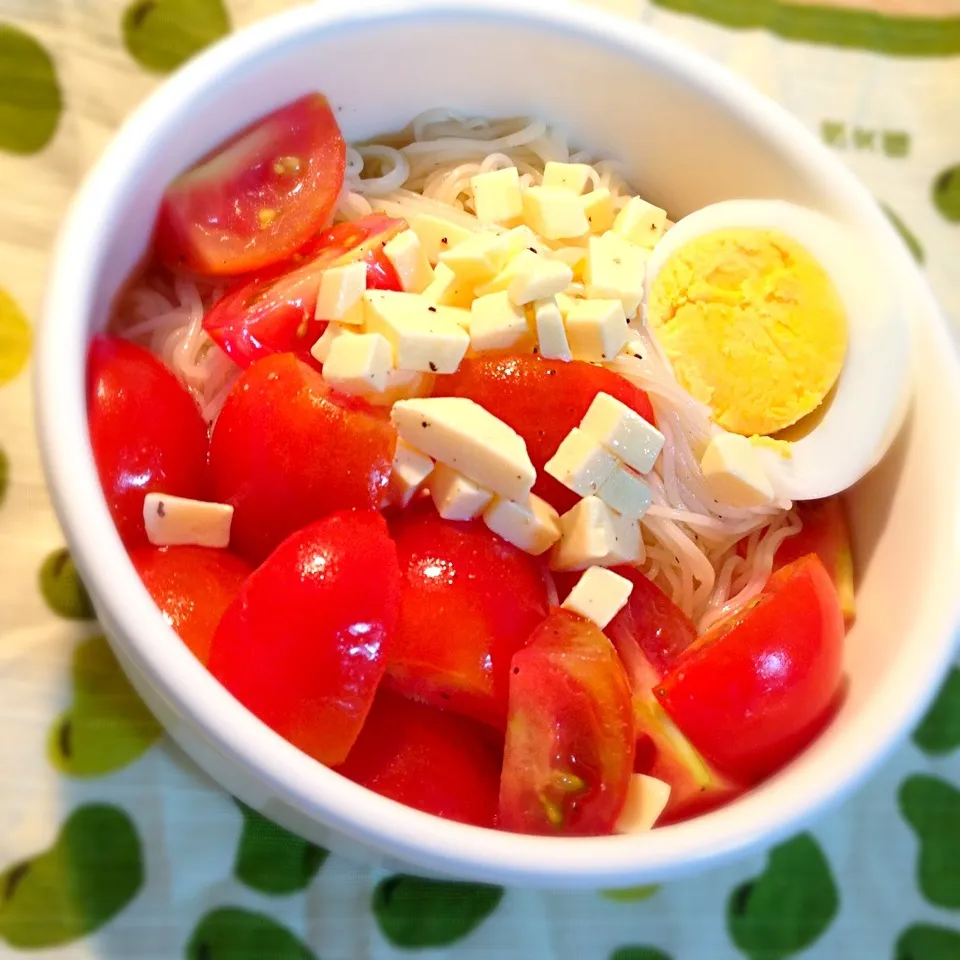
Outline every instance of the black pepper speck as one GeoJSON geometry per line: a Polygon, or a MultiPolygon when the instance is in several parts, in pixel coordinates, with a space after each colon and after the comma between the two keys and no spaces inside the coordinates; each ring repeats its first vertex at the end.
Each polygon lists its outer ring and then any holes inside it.
{"type": "Polygon", "coordinates": [[[434,306],[428,306],[428,311],[432,313],[436,313],[438,309],[434,306]]]}
{"type": "Polygon", "coordinates": [[[429,361],[429,367],[432,373],[433,372],[437,372],[437,367],[435,363],[431,361],[430,363],[429,361]]]}
{"type": "Polygon", "coordinates": [[[157,515],[161,518],[165,517],[165,506],[163,501],[159,501],[157,505],[157,515]]]}

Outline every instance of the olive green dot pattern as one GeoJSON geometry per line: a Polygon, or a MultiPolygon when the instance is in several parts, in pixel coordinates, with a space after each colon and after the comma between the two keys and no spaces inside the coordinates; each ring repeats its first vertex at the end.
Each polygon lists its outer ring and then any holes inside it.
{"type": "Polygon", "coordinates": [[[148,70],[163,74],[172,71],[230,31],[229,16],[221,0],[135,0],[126,10],[123,17],[123,39],[129,54],[142,66],[148,70]]]}
{"type": "MultiPolygon", "coordinates": [[[[13,25],[0,23],[0,150],[19,155],[31,155],[43,150],[55,135],[63,109],[63,98],[53,62],[49,52],[30,34],[13,25]]],[[[3,308],[0,300],[0,319],[3,308]]]]}

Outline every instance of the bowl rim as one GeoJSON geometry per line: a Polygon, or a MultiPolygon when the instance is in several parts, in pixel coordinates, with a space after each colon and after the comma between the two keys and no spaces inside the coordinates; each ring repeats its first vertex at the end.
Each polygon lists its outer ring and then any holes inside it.
{"type": "MultiPolygon", "coordinates": [[[[849,794],[903,737],[929,703],[949,665],[960,616],[960,600],[927,645],[907,658],[901,652],[862,710],[850,719],[843,736],[823,746],[813,764],[808,753],[733,805],[639,837],[551,838],[506,834],[442,820],[371,793],[302,754],[242,707],[213,679],[174,634],[140,582],[114,528],[98,483],[86,426],[85,386],[86,320],[94,302],[99,244],[90,241],[113,231],[111,211],[121,205],[138,160],[158,139],[169,137],[195,98],[225,74],[307,35],[439,17],[518,24],[571,36],[589,46],[641,59],[709,92],[717,104],[797,156],[857,208],[858,217],[879,239],[884,254],[914,300],[945,364],[960,374],[947,326],[916,266],[864,186],[799,121],[722,66],[639,23],[564,0],[550,4],[521,0],[356,0],[351,5],[311,4],[278,14],[221,41],[169,78],[131,114],[86,178],[62,226],[51,263],[38,337],[35,368],[35,408],[43,464],[53,503],[74,557],[102,613],[112,642],[179,717],[187,717],[215,747],[304,816],[412,866],[442,875],[515,885],[563,887],[611,886],[662,880],[699,870],[783,837],[849,794]],[[852,761],[847,745],[859,740],[861,750],[852,761]]],[[[953,392],[953,405],[960,412],[960,385],[953,392]]]]}

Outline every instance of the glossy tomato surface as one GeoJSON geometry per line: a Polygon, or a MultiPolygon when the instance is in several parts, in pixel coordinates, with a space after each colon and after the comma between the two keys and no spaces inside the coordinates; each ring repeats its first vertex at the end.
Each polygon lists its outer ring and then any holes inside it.
{"type": "Polygon", "coordinates": [[[252,569],[245,561],[225,550],[185,545],[166,547],[141,547],[131,552],[130,558],[149,593],[172,627],[201,662],[207,661],[214,634],[226,609],[234,599],[252,569]]]}
{"type": "Polygon", "coordinates": [[[147,543],[143,519],[144,496],[151,492],[203,499],[207,492],[207,427],[193,398],[155,354],[128,341],[105,334],[94,337],[89,349],[87,371],[87,409],[91,443],[101,485],[113,519],[125,544],[129,547],[147,543]]]}
{"type": "Polygon", "coordinates": [[[580,498],[543,470],[544,465],[553,455],[566,435],[579,424],[597,394],[603,391],[621,401],[652,423],[654,416],[647,394],[619,375],[605,368],[578,361],[567,362],[550,360],[534,355],[490,354],[464,360],[455,374],[438,377],[434,391],[436,396],[461,396],[472,400],[509,425],[522,436],[538,475],[533,492],[549,502],[562,513],[572,508],[580,498]]]}
{"type": "Polygon", "coordinates": [[[502,728],[506,721],[510,660],[547,613],[547,592],[539,562],[491,532],[481,521],[457,522],[440,519],[430,500],[406,510],[391,523],[402,573],[401,614],[388,665],[388,678],[394,689],[471,716],[502,728]]]}
{"type": "Polygon", "coordinates": [[[755,782],[789,761],[817,731],[840,693],[844,624],[836,589],[819,558],[810,554],[773,574],[763,592],[743,610],[716,626],[681,655],[655,692],[660,703],[694,745],[722,770],[747,783],[755,782]]]}
{"type": "Polygon", "coordinates": [[[571,613],[555,609],[533,633],[528,644],[515,655],[511,666],[509,712],[499,804],[500,827],[517,832],[550,835],[603,835],[611,832],[622,808],[634,762],[635,739],[630,687],[623,666],[609,640],[595,625],[571,613]]]}
{"type": "Polygon", "coordinates": [[[255,122],[173,181],[164,195],[157,218],[154,240],[155,251],[164,266],[207,276],[236,276],[262,269],[289,258],[327,222],[342,188],[347,148],[326,97],[312,93],[255,122]]]}
{"type": "Polygon", "coordinates": [[[334,511],[347,508],[377,509],[389,482],[397,435],[389,421],[373,412],[365,402],[333,393],[319,374],[290,354],[278,354],[255,363],[243,374],[232,389],[215,424],[211,438],[210,463],[214,499],[235,506],[230,546],[252,563],[259,563],[290,533],[334,511]]]}
{"type": "Polygon", "coordinates": [[[491,828],[495,827],[502,755],[502,741],[488,727],[456,714],[412,701],[386,690],[381,690],[345,763],[337,769],[344,776],[384,796],[428,813],[465,823],[491,828]]]}
{"type": "Polygon", "coordinates": [[[247,580],[220,623],[210,651],[209,669],[231,694],[280,735],[317,760],[333,766],[343,762],[360,732],[383,674],[399,611],[400,574],[394,545],[381,515],[372,511],[344,511],[328,517],[291,535],[247,580]]]}

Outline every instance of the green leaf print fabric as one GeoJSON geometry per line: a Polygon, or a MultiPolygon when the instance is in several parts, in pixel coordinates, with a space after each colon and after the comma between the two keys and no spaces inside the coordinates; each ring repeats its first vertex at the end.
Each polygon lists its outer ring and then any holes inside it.
{"type": "MultiPolygon", "coordinates": [[[[230,32],[294,4],[279,0],[0,0],[0,778],[0,959],[33,956],[61,960],[383,960],[404,957],[533,960],[960,960],[960,665],[954,669],[909,742],[842,808],[772,848],[695,878],[623,890],[547,893],[432,880],[359,866],[301,839],[226,794],[172,746],[126,680],[101,630],[48,502],[32,427],[31,354],[48,255],[60,218],[81,178],[127,114],[172,70],[230,32]]],[[[792,111],[866,182],[932,284],[960,340],[960,0],[586,0],[646,24],[725,63],[792,111]]]]}

